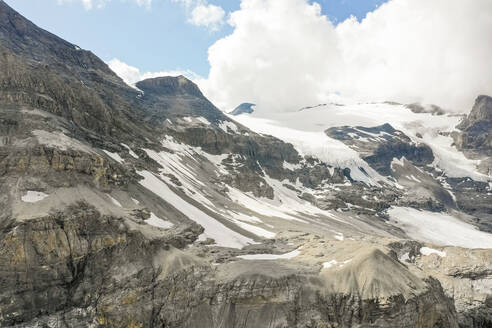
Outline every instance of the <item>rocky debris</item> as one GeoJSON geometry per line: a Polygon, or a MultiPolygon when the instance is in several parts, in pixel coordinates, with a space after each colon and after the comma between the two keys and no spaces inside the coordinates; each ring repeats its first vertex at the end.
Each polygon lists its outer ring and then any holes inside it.
{"type": "MultiPolygon", "coordinates": [[[[186,244],[175,245],[168,235],[149,241],[137,230],[129,228],[125,220],[102,216],[86,204],[79,203],[60,213],[16,225],[2,235],[0,250],[4,273],[1,277],[2,292],[1,297],[2,325],[11,326],[52,325],[78,327],[90,325],[109,326],[224,327],[232,327],[240,324],[245,327],[264,327],[271,325],[294,327],[350,326],[355,327],[392,327],[398,322],[405,327],[455,327],[456,314],[452,304],[446,300],[438,283],[419,278],[378,249],[369,248],[341,267],[320,270],[302,261],[313,261],[306,253],[300,260],[262,261],[249,260],[229,261],[214,268],[207,261],[181,248],[186,244]],[[14,303],[10,297],[15,290],[14,303]]],[[[312,251],[310,244],[320,238],[304,243],[308,253],[312,251]]],[[[356,244],[348,247],[353,251],[364,245],[356,244]]],[[[340,252],[345,244],[339,243],[338,248],[340,252]]]]}
{"type": "Polygon", "coordinates": [[[244,114],[250,114],[254,112],[254,106],[256,106],[255,104],[249,103],[242,103],[229,113],[231,115],[235,115],[233,116],[244,114]]]}

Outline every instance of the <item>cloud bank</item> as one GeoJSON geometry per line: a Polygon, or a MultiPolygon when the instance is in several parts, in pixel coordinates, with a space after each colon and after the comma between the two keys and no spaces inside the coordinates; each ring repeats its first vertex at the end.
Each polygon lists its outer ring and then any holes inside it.
{"type": "Polygon", "coordinates": [[[232,34],[216,42],[209,50],[210,73],[208,79],[201,82],[201,86],[212,101],[225,110],[233,108],[241,102],[252,102],[273,111],[294,110],[304,106],[323,102],[332,93],[365,101],[386,101],[434,103],[455,111],[468,111],[478,93],[492,94],[492,65],[490,61],[492,50],[492,0],[392,0],[376,9],[360,22],[351,18],[335,26],[321,11],[320,5],[303,0],[242,0],[240,9],[231,14],[229,22],[234,28],[232,34]]]}
{"type": "Polygon", "coordinates": [[[189,20],[190,23],[197,26],[204,26],[212,30],[217,30],[222,23],[223,25],[223,21],[225,16],[225,11],[220,7],[212,4],[204,5],[203,4],[195,7],[192,11],[189,20]]]}
{"type": "Polygon", "coordinates": [[[137,68],[129,65],[116,58],[115,58],[106,63],[110,68],[129,85],[132,86],[137,82],[145,79],[166,76],[177,76],[182,75],[195,82],[200,83],[203,79],[202,77],[193,72],[189,70],[176,70],[156,72],[142,72],[137,68]]]}

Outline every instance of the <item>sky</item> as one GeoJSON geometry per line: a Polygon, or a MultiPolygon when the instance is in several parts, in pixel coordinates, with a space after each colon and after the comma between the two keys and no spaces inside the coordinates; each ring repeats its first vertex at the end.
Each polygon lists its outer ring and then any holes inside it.
{"type": "MultiPolygon", "coordinates": [[[[207,76],[209,71],[207,51],[211,45],[232,32],[232,27],[226,23],[228,13],[240,8],[240,0],[199,1],[189,0],[23,0],[5,0],[9,5],[39,26],[85,49],[90,50],[107,62],[116,58],[145,72],[176,71],[191,71],[201,76],[207,76]],[[197,25],[200,21],[192,21],[193,8],[201,4],[216,6],[222,8],[224,16],[221,24],[197,25]]],[[[321,0],[324,10],[332,19],[341,21],[352,15],[362,18],[370,11],[386,0],[321,0]]]]}
{"type": "Polygon", "coordinates": [[[221,109],[228,110],[243,102],[251,102],[270,111],[289,111],[329,101],[335,97],[363,101],[394,101],[406,103],[436,104],[452,112],[468,112],[478,94],[492,94],[492,66],[490,59],[492,48],[492,0],[489,0],[214,0],[5,0],[15,9],[38,25],[99,56],[121,77],[129,84],[148,77],[183,74],[197,83],[206,96],[221,109]]]}

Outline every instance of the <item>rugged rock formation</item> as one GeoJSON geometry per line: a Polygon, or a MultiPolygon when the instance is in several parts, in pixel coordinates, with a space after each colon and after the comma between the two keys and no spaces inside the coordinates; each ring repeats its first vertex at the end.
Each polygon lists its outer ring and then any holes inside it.
{"type": "MultiPolygon", "coordinates": [[[[423,244],[410,240],[403,230],[387,223],[387,209],[393,204],[425,209],[455,209],[455,204],[432,169],[423,170],[435,158],[427,146],[414,143],[406,136],[389,125],[377,127],[346,127],[326,132],[361,152],[374,169],[389,176],[372,185],[357,181],[348,167],[334,167],[313,156],[303,156],[291,145],[271,136],[259,134],[230,119],[205,98],[196,85],[183,77],[148,79],[130,88],[93,54],[36,27],[0,0],[0,209],[0,326],[10,327],[302,327],[459,327],[485,327],[490,324],[490,250],[468,250],[447,246],[445,259],[422,255],[423,244]],[[469,255],[481,259],[476,266],[465,258],[469,255]],[[421,182],[418,191],[408,175],[421,182]],[[363,138],[375,138],[375,142],[365,142],[363,138]]],[[[457,193],[457,204],[471,192],[463,180],[449,186],[457,193]]],[[[475,193],[489,193],[488,185],[483,181],[475,193]]],[[[488,201],[476,200],[485,212],[488,201]]]]}
{"type": "Polygon", "coordinates": [[[430,147],[424,144],[418,144],[414,142],[402,132],[394,129],[390,124],[383,124],[385,125],[367,128],[359,126],[353,127],[347,127],[331,128],[326,131],[327,135],[343,142],[352,147],[356,147],[363,157],[364,160],[380,173],[384,175],[391,175],[391,163],[394,158],[400,159],[404,157],[415,165],[420,166],[430,164],[434,161],[434,156],[430,147]]]}
{"type": "Polygon", "coordinates": [[[458,127],[463,133],[456,137],[456,143],[459,148],[479,152],[488,156],[492,156],[492,98],[488,96],[482,95],[477,98],[473,107],[469,115],[462,122],[458,127]]]}

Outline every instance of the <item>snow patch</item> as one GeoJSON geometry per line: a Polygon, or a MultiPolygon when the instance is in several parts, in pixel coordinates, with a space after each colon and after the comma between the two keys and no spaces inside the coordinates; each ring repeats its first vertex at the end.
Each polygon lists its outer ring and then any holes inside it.
{"type": "Polygon", "coordinates": [[[340,241],[343,241],[344,240],[344,236],[343,233],[337,232],[337,234],[333,237],[336,239],[340,241]]]}
{"type": "Polygon", "coordinates": [[[249,244],[256,244],[253,240],[242,235],[228,228],[218,221],[186,201],[169,188],[167,184],[148,171],[137,172],[145,178],[138,183],[154,193],[173,206],[189,218],[199,224],[205,229],[202,238],[213,238],[218,246],[236,248],[241,248],[249,244]]]}
{"type": "Polygon", "coordinates": [[[302,166],[300,163],[295,164],[289,163],[284,160],[283,164],[283,168],[286,169],[293,171],[294,171],[303,167],[302,166]]]}
{"type": "Polygon", "coordinates": [[[350,263],[352,260],[353,259],[349,259],[344,261],[340,263],[337,260],[333,259],[335,260],[330,260],[332,261],[322,263],[323,267],[323,269],[328,269],[333,267],[336,266],[339,268],[343,267],[346,264],[350,263]]]}
{"type": "Polygon", "coordinates": [[[174,224],[173,223],[162,219],[158,217],[152,212],[150,214],[150,218],[144,221],[145,222],[150,225],[161,228],[166,229],[168,229],[174,226],[174,224]]]}
{"type": "Polygon", "coordinates": [[[106,194],[113,204],[119,207],[122,207],[121,203],[110,195],[108,194],[106,194]]]}
{"type": "Polygon", "coordinates": [[[336,260],[332,260],[328,262],[325,262],[322,264],[324,269],[328,269],[332,267],[337,264],[337,261],[336,260]]]}
{"type": "Polygon", "coordinates": [[[205,118],[200,116],[195,118],[197,119],[197,120],[202,123],[206,125],[210,125],[211,123],[205,118]]]}
{"type": "Polygon", "coordinates": [[[24,202],[33,203],[40,201],[49,196],[48,194],[42,192],[36,191],[27,191],[25,195],[21,196],[21,200],[24,202]]]}
{"type": "Polygon", "coordinates": [[[393,207],[388,212],[390,216],[389,223],[399,227],[405,231],[408,236],[416,240],[432,243],[438,245],[445,245],[458,246],[468,248],[492,248],[492,234],[480,231],[474,226],[464,222],[456,218],[449,214],[424,211],[420,211],[416,209],[403,207],[393,207]]]}
{"type": "Polygon", "coordinates": [[[129,154],[133,157],[137,159],[139,158],[137,154],[127,145],[123,143],[120,144],[125,147],[129,152],[129,154]]]}
{"type": "Polygon", "coordinates": [[[269,239],[276,237],[276,233],[274,233],[260,227],[237,220],[233,220],[234,223],[241,228],[254,234],[260,237],[263,237],[269,239]]]}
{"type": "Polygon", "coordinates": [[[236,125],[232,122],[228,121],[221,121],[218,125],[220,129],[227,133],[230,133],[229,130],[233,131],[233,133],[238,133],[238,129],[236,125]]]}
{"type": "Polygon", "coordinates": [[[441,257],[445,257],[446,256],[446,252],[437,250],[432,248],[427,247],[424,247],[420,248],[420,253],[425,256],[431,255],[432,254],[436,254],[441,257]]]}
{"type": "Polygon", "coordinates": [[[106,150],[103,150],[104,154],[105,153],[120,164],[124,162],[124,161],[118,153],[111,152],[106,150]]]}

